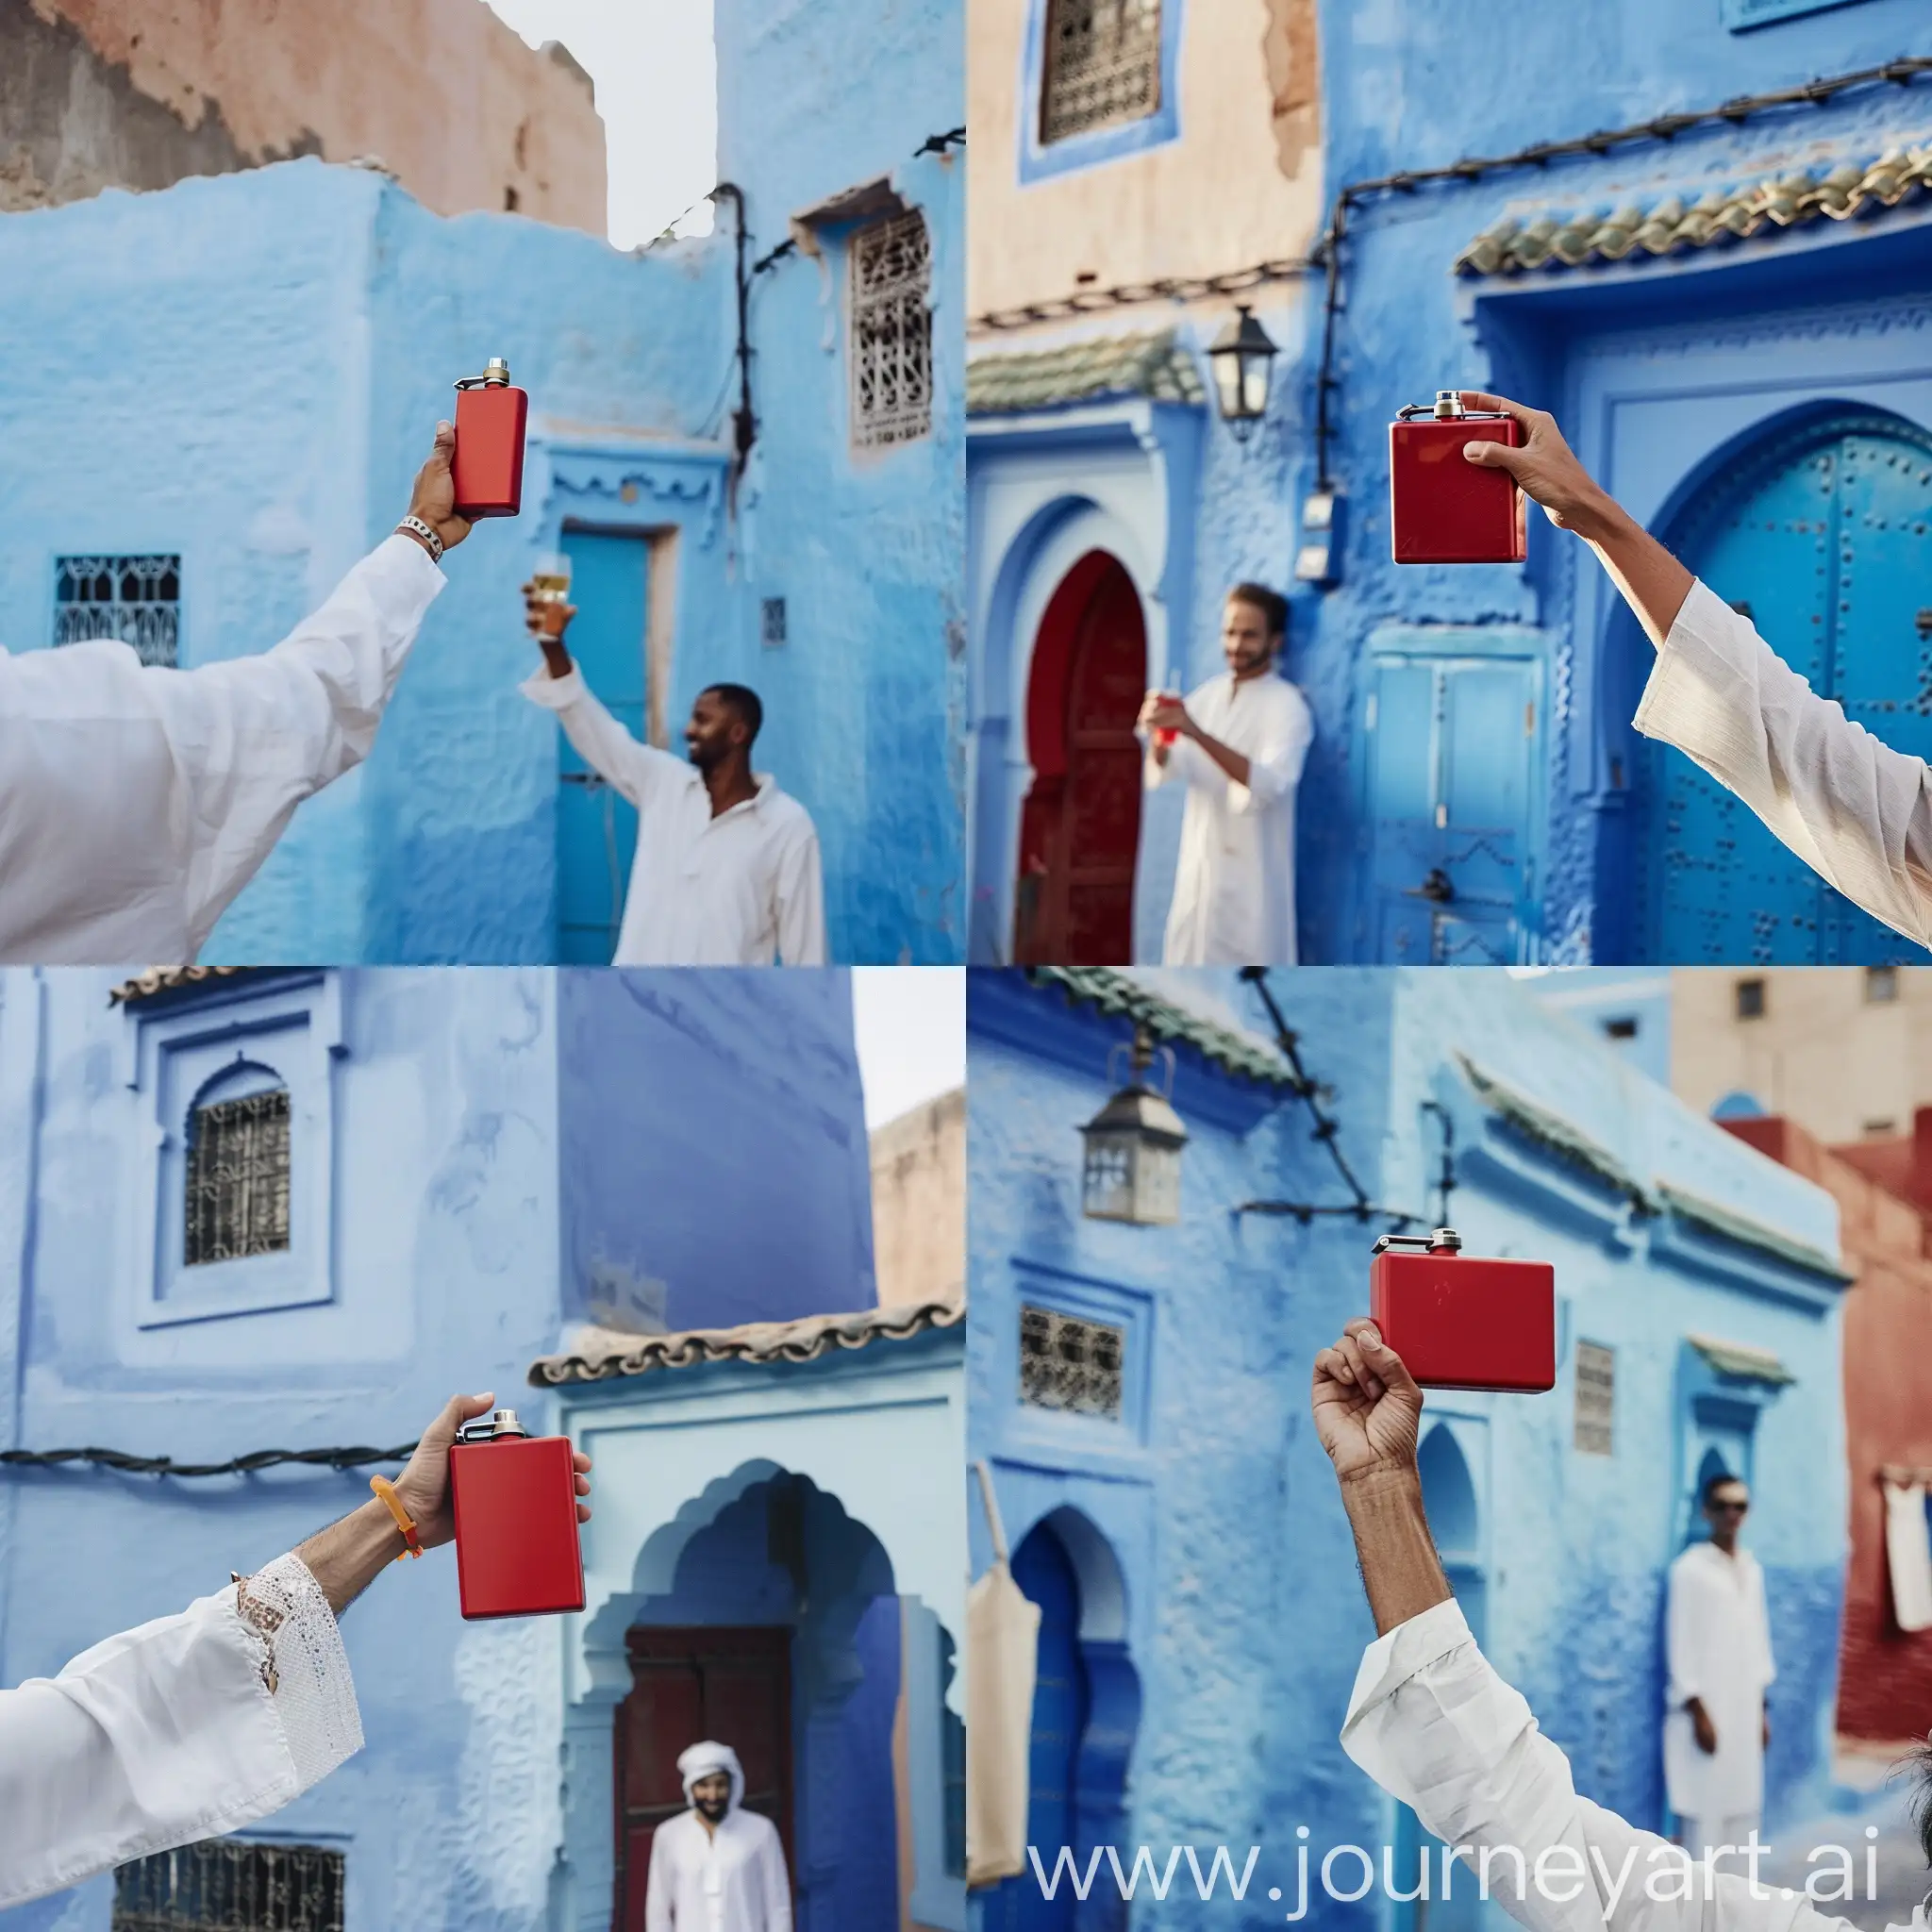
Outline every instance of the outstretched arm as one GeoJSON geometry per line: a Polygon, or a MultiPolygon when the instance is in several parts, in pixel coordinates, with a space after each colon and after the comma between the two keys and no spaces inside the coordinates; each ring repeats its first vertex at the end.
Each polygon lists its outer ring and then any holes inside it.
{"type": "Polygon", "coordinates": [[[1635,718],[1637,730],[1680,750],[1743,802],[1793,854],[1856,905],[1921,945],[1932,945],[1932,774],[1924,761],[1893,750],[1817,692],[1767,645],[1750,622],[1697,579],[1591,479],[1548,415],[1485,392],[1469,391],[1466,405],[1507,410],[1523,425],[1527,441],[1514,451],[1492,441],[1466,445],[1469,461],[1507,471],[1560,527],[1572,529],[1591,544],[1660,655],[1635,718]]]}

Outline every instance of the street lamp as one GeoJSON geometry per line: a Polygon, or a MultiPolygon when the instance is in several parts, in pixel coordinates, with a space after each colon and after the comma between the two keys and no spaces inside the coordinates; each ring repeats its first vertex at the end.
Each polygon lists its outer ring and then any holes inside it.
{"type": "MultiPolygon", "coordinates": [[[[1132,1077],[1081,1130],[1084,1143],[1083,1214],[1089,1218],[1145,1224],[1171,1224],[1178,1221],[1181,1151],[1189,1138],[1184,1124],[1170,1104],[1174,1064],[1173,1051],[1161,1049],[1167,1063],[1166,1091],[1156,1091],[1143,1080],[1157,1055],[1145,1024],[1138,1026],[1129,1053],[1132,1077]]],[[[1112,1077],[1113,1055],[1108,1066],[1112,1077]]]]}
{"type": "Polygon", "coordinates": [[[1274,359],[1279,350],[1248,306],[1241,305],[1207,352],[1217,387],[1220,413],[1239,440],[1244,441],[1266,411],[1274,359]]]}

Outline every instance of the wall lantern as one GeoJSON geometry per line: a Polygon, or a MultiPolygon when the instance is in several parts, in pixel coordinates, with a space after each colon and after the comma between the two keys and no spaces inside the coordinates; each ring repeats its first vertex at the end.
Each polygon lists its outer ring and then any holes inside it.
{"type": "Polygon", "coordinates": [[[1272,363],[1279,349],[1247,306],[1241,306],[1207,351],[1217,387],[1220,413],[1239,440],[1244,441],[1266,411],[1272,375],[1272,363]]]}
{"type": "MultiPolygon", "coordinates": [[[[1165,1091],[1152,1089],[1143,1078],[1158,1056],[1147,1028],[1141,1024],[1128,1050],[1132,1077],[1084,1127],[1083,1212],[1087,1217],[1145,1224],[1170,1224],[1178,1222],[1182,1151],[1189,1135],[1170,1103],[1174,1067],[1174,1052],[1160,1048],[1167,1074],[1165,1091]]],[[[1108,1077],[1113,1078],[1113,1054],[1109,1054],[1108,1077]]]]}

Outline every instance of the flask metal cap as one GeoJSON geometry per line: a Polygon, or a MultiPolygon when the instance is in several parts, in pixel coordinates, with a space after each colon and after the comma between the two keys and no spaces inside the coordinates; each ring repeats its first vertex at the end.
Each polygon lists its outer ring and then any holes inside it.
{"type": "Polygon", "coordinates": [[[502,1438],[527,1438],[528,1432],[521,1424],[514,1409],[497,1408],[487,1417],[476,1418],[462,1424],[459,1428],[457,1441],[469,1443],[502,1438]]]}
{"type": "Polygon", "coordinates": [[[1436,394],[1434,415],[1437,420],[1455,420],[1462,418],[1467,413],[1462,403],[1460,391],[1457,390],[1439,390],[1436,394]]]}
{"type": "MultiPolygon", "coordinates": [[[[509,382],[509,371],[507,358],[491,358],[486,365],[483,379],[486,385],[498,386],[508,386],[509,382]]],[[[512,1415],[514,1411],[505,1411],[512,1415]]]]}

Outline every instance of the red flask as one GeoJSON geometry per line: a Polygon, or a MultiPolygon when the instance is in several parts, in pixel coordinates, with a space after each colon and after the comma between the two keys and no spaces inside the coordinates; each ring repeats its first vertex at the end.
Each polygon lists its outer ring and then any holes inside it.
{"type": "Polygon", "coordinates": [[[1430,1238],[1386,1236],[1376,1241],[1371,1268],[1371,1314],[1386,1341],[1424,1387],[1526,1392],[1548,1391],[1556,1382],[1556,1304],[1553,1266],[1544,1262],[1462,1257],[1460,1238],[1453,1229],[1438,1229],[1430,1238]]]}
{"type": "Polygon", "coordinates": [[[468,520],[516,516],[520,510],[528,399],[525,391],[509,384],[508,363],[502,358],[491,358],[483,376],[458,380],[455,420],[456,448],[453,462],[456,514],[468,520]]]}
{"type": "Polygon", "coordinates": [[[1397,563],[1522,562],[1526,558],[1526,500],[1507,473],[1469,463],[1460,452],[1472,441],[1496,441],[1515,448],[1524,441],[1519,424],[1507,414],[1464,411],[1458,391],[1441,391],[1431,410],[1410,405],[1390,427],[1390,464],[1391,558],[1397,563]]]}
{"type": "Polygon", "coordinates": [[[585,1603],[572,1444],[566,1437],[530,1439],[511,1410],[501,1409],[463,1426],[450,1454],[450,1479],[462,1617],[471,1620],[582,1610],[585,1603]]]}

